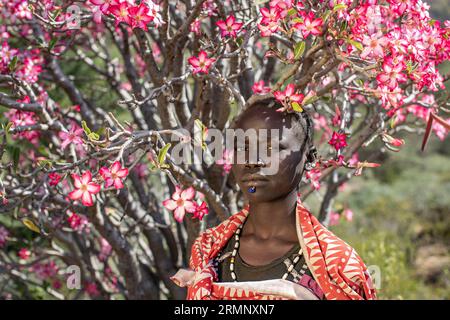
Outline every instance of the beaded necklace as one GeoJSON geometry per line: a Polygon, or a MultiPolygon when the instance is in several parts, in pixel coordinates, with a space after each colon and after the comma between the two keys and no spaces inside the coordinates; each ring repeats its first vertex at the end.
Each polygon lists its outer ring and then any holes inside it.
{"type": "MultiPolygon", "coordinates": [[[[231,276],[234,282],[237,282],[237,275],[236,277],[234,262],[235,264],[236,257],[240,243],[240,234],[244,224],[243,222],[235,231],[235,242],[233,250],[231,254],[230,264],[229,268],[231,276]]],[[[302,250],[301,247],[297,255],[289,265],[286,273],[281,277],[285,281],[289,274],[293,275],[294,279],[299,277],[299,275],[294,269],[295,266],[300,259],[302,255],[302,250]]],[[[301,276],[305,273],[307,267],[306,263],[304,263],[300,272],[301,276]]],[[[220,258],[221,254],[219,253],[216,261],[221,260],[226,257],[220,258]]]]}

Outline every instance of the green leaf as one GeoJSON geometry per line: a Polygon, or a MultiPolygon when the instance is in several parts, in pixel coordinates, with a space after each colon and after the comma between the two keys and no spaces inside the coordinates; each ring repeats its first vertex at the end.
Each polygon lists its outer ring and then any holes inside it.
{"type": "Polygon", "coordinates": [[[10,136],[9,130],[10,130],[13,124],[13,122],[8,122],[5,127],[2,123],[2,126],[4,129],[6,139],[9,140],[10,136]]]}
{"type": "Polygon", "coordinates": [[[359,42],[351,39],[347,39],[347,42],[352,45],[356,48],[361,51],[363,51],[363,45],[359,42]]]}
{"type": "Polygon", "coordinates": [[[8,66],[8,69],[11,71],[9,72],[13,72],[16,68],[18,60],[18,56],[17,55],[13,57],[10,62],[8,66]]]}
{"type": "Polygon", "coordinates": [[[100,136],[105,133],[106,129],[105,127],[100,127],[97,131],[96,133],[100,136]]]}
{"type": "Polygon", "coordinates": [[[13,148],[12,150],[13,166],[15,171],[17,171],[18,166],[19,162],[20,154],[20,148],[16,147],[11,147],[13,148]]]}
{"type": "Polygon", "coordinates": [[[82,126],[84,130],[84,131],[88,137],[91,133],[91,131],[89,127],[87,126],[86,121],[83,120],[82,122],[82,126]]]}
{"type": "Polygon", "coordinates": [[[25,226],[29,229],[37,233],[41,233],[40,229],[31,219],[27,218],[23,218],[22,221],[25,226]]]}
{"type": "Polygon", "coordinates": [[[294,8],[290,8],[292,9],[288,10],[288,15],[291,16],[297,14],[297,10],[294,8]]]}
{"type": "Polygon", "coordinates": [[[334,5],[333,12],[338,12],[336,11],[347,9],[347,5],[346,5],[342,3],[339,4],[338,3],[335,7],[334,5]]]}
{"type": "Polygon", "coordinates": [[[89,139],[91,140],[98,141],[99,139],[99,135],[97,133],[93,132],[91,132],[88,136],[89,139]]]}
{"type": "Polygon", "coordinates": [[[55,37],[53,37],[50,41],[48,45],[48,49],[51,50],[53,49],[57,42],[57,38],[55,37]]]}
{"type": "Polygon", "coordinates": [[[361,79],[356,79],[355,81],[357,86],[359,87],[363,87],[364,85],[364,81],[361,79]]]}
{"type": "Polygon", "coordinates": [[[158,161],[161,168],[164,165],[167,153],[171,146],[171,143],[167,143],[162,149],[160,149],[158,156],[158,161]]]}
{"type": "Polygon", "coordinates": [[[302,112],[304,111],[302,107],[299,103],[296,102],[292,102],[291,105],[294,111],[298,112],[302,112]]]}
{"type": "Polygon", "coordinates": [[[305,50],[306,45],[304,41],[297,42],[294,48],[294,59],[299,59],[303,54],[305,50]]]}
{"type": "Polygon", "coordinates": [[[328,19],[332,12],[331,10],[327,10],[322,17],[322,18],[325,23],[327,19],[328,19]]]}
{"type": "Polygon", "coordinates": [[[291,20],[291,21],[295,23],[303,23],[304,21],[302,18],[298,17],[295,18],[291,20]]]}
{"type": "Polygon", "coordinates": [[[49,157],[49,155],[47,151],[46,146],[42,145],[38,147],[38,149],[39,153],[46,157],[49,157]]]}
{"type": "Polygon", "coordinates": [[[52,168],[53,166],[52,161],[47,159],[42,159],[44,160],[39,160],[38,163],[39,166],[44,168],[45,166],[49,166],[47,167],[52,168]]]}

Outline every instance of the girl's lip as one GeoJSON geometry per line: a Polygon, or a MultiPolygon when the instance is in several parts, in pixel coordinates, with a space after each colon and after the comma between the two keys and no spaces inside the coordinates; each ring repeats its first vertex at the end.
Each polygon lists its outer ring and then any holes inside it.
{"type": "Polygon", "coordinates": [[[266,180],[249,180],[244,182],[248,187],[252,187],[252,186],[256,187],[264,185],[268,183],[268,181],[266,180]]]}
{"type": "Polygon", "coordinates": [[[268,180],[268,179],[262,176],[256,175],[252,175],[254,176],[244,177],[242,180],[242,182],[247,182],[245,183],[252,182],[267,182],[268,180]]]}

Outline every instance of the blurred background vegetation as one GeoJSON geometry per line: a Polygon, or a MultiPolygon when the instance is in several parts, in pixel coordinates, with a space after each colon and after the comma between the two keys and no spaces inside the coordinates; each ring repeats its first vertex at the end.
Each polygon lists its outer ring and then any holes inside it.
{"type": "MultiPolygon", "coordinates": [[[[378,290],[379,299],[450,299],[450,218],[450,138],[442,142],[434,134],[424,152],[420,151],[421,137],[403,135],[407,145],[398,153],[391,152],[384,154],[387,158],[381,167],[365,171],[361,177],[354,178],[339,195],[335,202],[335,209],[350,207],[354,214],[353,221],[350,222],[341,217],[339,224],[329,227],[332,231],[354,247],[367,265],[377,265],[381,272],[381,286],[378,290]]],[[[434,18],[443,21],[450,18],[450,2],[446,0],[427,1],[431,6],[431,13],[434,18]]],[[[442,73],[450,73],[450,63],[442,67],[442,73]]]]}

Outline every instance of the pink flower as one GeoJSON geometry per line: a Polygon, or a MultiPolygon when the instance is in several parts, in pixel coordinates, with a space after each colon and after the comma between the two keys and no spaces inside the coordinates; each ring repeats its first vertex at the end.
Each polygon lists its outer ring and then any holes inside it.
{"type": "Polygon", "coordinates": [[[59,136],[62,141],[61,148],[64,150],[68,145],[72,143],[77,144],[83,144],[83,140],[81,138],[81,137],[84,132],[84,130],[80,127],[74,123],[73,123],[69,132],[62,132],[64,131],[59,132],[59,136]]]}
{"type": "Polygon", "coordinates": [[[194,198],[195,192],[194,188],[190,187],[184,190],[177,186],[176,190],[173,194],[171,199],[167,199],[163,201],[162,205],[169,210],[174,211],[174,216],[177,221],[180,222],[183,220],[186,211],[193,214],[196,210],[196,204],[191,200],[194,198]]]}
{"type": "Polygon", "coordinates": [[[105,188],[107,188],[113,184],[116,189],[120,189],[124,187],[123,182],[123,178],[124,180],[127,176],[129,172],[127,168],[122,167],[120,162],[118,161],[117,161],[112,164],[110,168],[102,167],[99,171],[100,175],[102,176],[105,181],[105,188]]]}
{"type": "Polygon", "coordinates": [[[306,179],[310,181],[312,187],[316,190],[320,189],[320,182],[321,172],[319,168],[313,168],[312,170],[306,171],[305,176],[306,179]]]}
{"type": "Polygon", "coordinates": [[[258,24],[258,28],[260,31],[260,35],[263,37],[268,37],[274,33],[278,31],[279,27],[277,23],[275,22],[270,22],[270,23],[266,25],[258,24]]]}
{"type": "Polygon", "coordinates": [[[103,262],[107,260],[107,258],[111,255],[112,251],[112,247],[105,238],[101,238],[100,242],[101,248],[99,256],[99,260],[103,262]]]}
{"type": "Polygon", "coordinates": [[[50,278],[52,278],[56,276],[58,272],[58,267],[54,261],[50,261],[46,263],[40,263],[36,264],[31,267],[31,271],[35,273],[38,278],[42,280],[46,280],[50,278]]]}
{"type": "Polygon", "coordinates": [[[55,172],[52,172],[51,174],[50,172],[48,176],[50,181],[49,180],[49,185],[52,186],[56,186],[59,182],[61,178],[61,176],[55,172]]]}
{"type": "Polygon", "coordinates": [[[200,35],[201,33],[201,26],[202,20],[198,18],[197,18],[191,23],[190,27],[190,31],[195,33],[196,35],[200,35]]]}
{"type": "Polygon", "coordinates": [[[337,151],[342,148],[347,146],[346,136],[345,133],[339,133],[335,131],[334,131],[331,138],[328,143],[329,144],[335,148],[336,150],[337,151]]]}
{"type": "Polygon", "coordinates": [[[297,23],[294,27],[298,29],[302,32],[303,37],[306,38],[311,34],[315,36],[320,35],[322,32],[323,19],[322,18],[318,18],[314,19],[314,17],[313,13],[309,13],[311,14],[305,16],[303,22],[297,23]]]}
{"type": "Polygon", "coordinates": [[[344,218],[348,221],[352,221],[353,217],[353,211],[349,209],[345,209],[343,212],[343,214],[344,218]]]}
{"type": "Polygon", "coordinates": [[[401,72],[405,69],[404,63],[401,59],[398,61],[396,61],[391,57],[386,58],[383,64],[383,72],[379,73],[376,79],[379,83],[381,85],[387,86],[391,91],[397,88],[399,82],[405,82],[407,79],[406,75],[401,72]]]}
{"type": "Polygon", "coordinates": [[[69,224],[72,229],[77,230],[81,225],[81,217],[75,213],[72,213],[68,218],[68,220],[69,224]]]}
{"type": "Polygon", "coordinates": [[[112,5],[109,10],[110,13],[115,16],[116,20],[116,27],[119,23],[123,22],[131,26],[131,22],[128,10],[129,6],[128,2],[123,2],[117,5],[112,5]]]}
{"type": "Polygon", "coordinates": [[[131,25],[133,29],[136,28],[140,28],[146,31],[148,30],[147,26],[154,18],[150,13],[150,11],[148,7],[143,3],[142,3],[138,6],[134,6],[129,8],[128,11],[131,21],[131,25]]]}
{"type": "Polygon", "coordinates": [[[335,212],[331,211],[333,212],[330,212],[329,217],[329,225],[331,226],[340,224],[339,223],[340,216],[339,213],[335,212]]]}
{"type": "Polygon", "coordinates": [[[260,81],[254,83],[254,84],[252,87],[252,89],[253,93],[258,94],[265,94],[270,92],[271,91],[270,87],[266,86],[264,80],[260,80],[260,81]]]}
{"type": "Polygon", "coordinates": [[[110,7],[111,2],[115,1],[113,0],[90,0],[88,1],[94,5],[94,6],[98,6],[101,11],[101,12],[106,13],[108,12],[108,8],[110,7]]]}
{"type": "Polygon", "coordinates": [[[88,282],[85,286],[85,290],[91,297],[95,297],[100,295],[100,293],[98,289],[96,284],[92,282],[88,282]]]}
{"type": "Polygon", "coordinates": [[[223,167],[223,171],[224,169],[223,175],[227,174],[231,171],[233,162],[233,151],[231,150],[225,149],[223,152],[223,154],[222,159],[217,160],[216,163],[216,164],[224,166],[223,167]]]}
{"type": "Polygon", "coordinates": [[[261,7],[260,12],[263,17],[260,23],[263,24],[269,24],[272,22],[278,22],[278,21],[280,18],[280,13],[278,9],[274,7],[269,7],[271,8],[262,8],[261,7]]]}
{"type": "Polygon", "coordinates": [[[205,215],[209,212],[206,202],[203,201],[200,205],[196,205],[195,208],[195,210],[193,214],[195,218],[197,218],[200,220],[202,220],[205,215]]]}
{"type": "Polygon", "coordinates": [[[375,58],[382,58],[384,55],[384,49],[388,43],[388,40],[384,37],[382,36],[381,32],[378,33],[370,35],[372,36],[364,35],[363,36],[363,42],[362,42],[365,47],[361,54],[361,58],[366,59],[369,55],[375,58]]]}
{"type": "Polygon", "coordinates": [[[19,258],[23,260],[25,260],[29,259],[31,255],[31,251],[29,249],[25,248],[21,248],[18,253],[19,258]]]}
{"type": "Polygon", "coordinates": [[[301,104],[304,98],[304,95],[300,93],[300,94],[295,93],[295,86],[293,83],[289,84],[288,84],[284,91],[275,91],[274,94],[275,98],[280,102],[288,104],[290,107],[292,102],[298,102],[296,103],[301,104]]]}
{"type": "Polygon", "coordinates": [[[226,18],[226,20],[221,20],[215,23],[221,29],[221,33],[222,37],[229,36],[236,38],[237,36],[237,31],[239,31],[243,24],[244,23],[236,22],[234,15],[231,15],[226,18]]]}
{"type": "Polygon", "coordinates": [[[207,74],[211,65],[215,60],[214,58],[208,58],[207,53],[204,51],[200,51],[198,57],[193,56],[188,59],[188,61],[193,68],[193,74],[202,73],[203,73],[207,74]]]}
{"type": "Polygon", "coordinates": [[[100,185],[93,182],[91,182],[92,178],[92,173],[88,170],[83,173],[81,178],[76,174],[71,174],[74,181],[74,186],[76,189],[69,193],[68,197],[72,200],[77,200],[81,198],[83,205],[88,206],[92,206],[93,202],[92,195],[98,193],[101,189],[100,185]]]}

